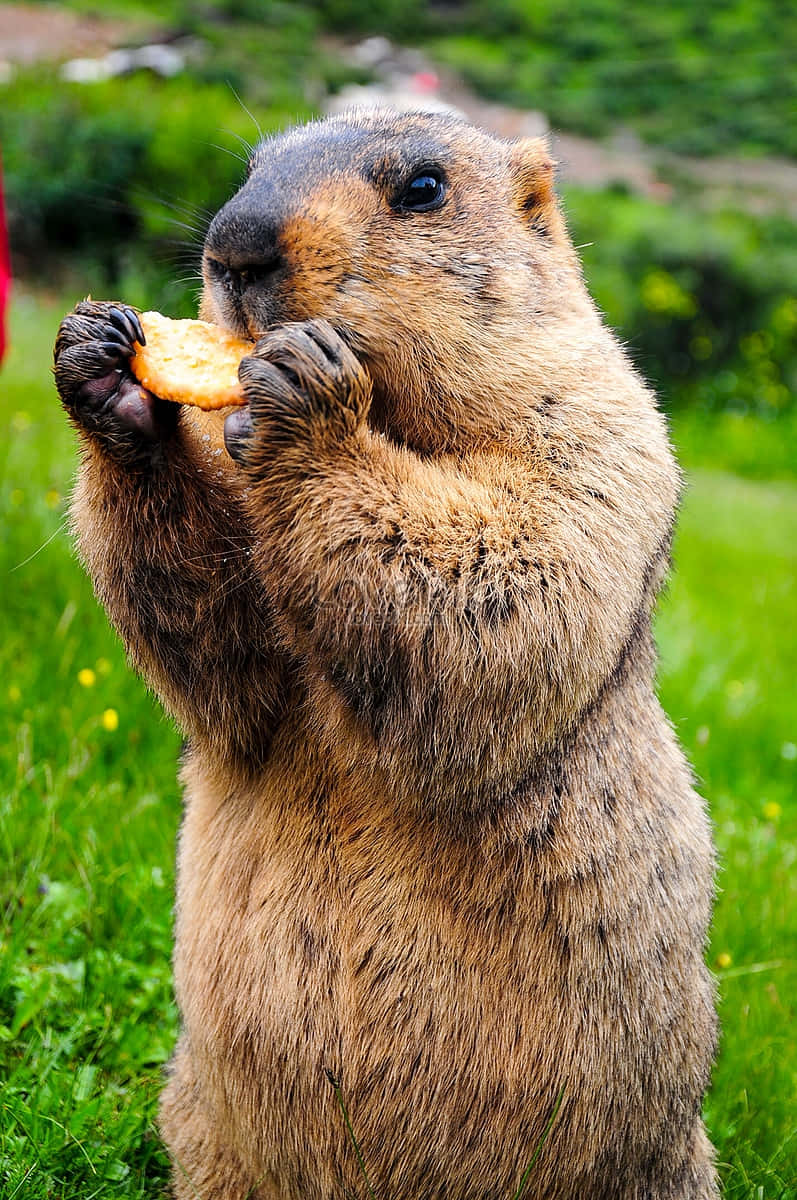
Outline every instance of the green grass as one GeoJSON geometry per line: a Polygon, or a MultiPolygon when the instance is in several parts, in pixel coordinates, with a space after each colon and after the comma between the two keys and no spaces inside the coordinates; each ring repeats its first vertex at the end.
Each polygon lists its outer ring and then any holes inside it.
{"type": "Polygon", "coordinates": [[[710,804],[720,853],[719,889],[710,959],[729,954],[731,965],[719,970],[723,1035],[719,1062],[706,1114],[726,1168],[727,1197],[772,1197],[797,1196],[797,1054],[793,1037],[797,991],[797,812],[793,801],[797,751],[797,648],[793,620],[797,605],[797,486],[792,482],[765,483],[702,468],[691,473],[675,549],[675,574],[657,626],[662,654],[661,693],[710,804]]]}
{"type": "MultiPolygon", "coordinates": [[[[49,376],[51,347],[59,317],[77,296],[49,299],[15,292],[12,355],[2,369],[2,593],[5,610],[1,684],[3,789],[0,805],[0,898],[4,919],[0,960],[0,1196],[28,1200],[159,1196],[166,1177],[166,1158],[152,1126],[160,1076],[177,1028],[169,981],[174,841],[180,811],[174,768],[180,739],[130,672],[70,548],[63,511],[75,465],[74,441],[58,406],[49,376]]],[[[689,480],[675,553],[676,571],[659,620],[662,694],[711,805],[720,855],[719,893],[709,959],[719,968],[723,1041],[706,1115],[719,1151],[727,1197],[751,1200],[797,1199],[797,1048],[793,1034],[797,988],[797,817],[793,797],[797,747],[797,652],[793,630],[797,588],[797,482],[763,479],[772,452],[778,476],[788,456],[773,430],[788,439],[794,428],[746,423],[742,453],[732,438],[679,416],[674,433],[683,439],[689,480]]]]}
{"type": "Polygon", "coordinates": [[[39,304],[16,292],[11,358],[0,372],[3,399],[2,566],[5,634],[2,649],[2,797],[0,801],[0,901],[4,917],[0,963],[0,1077],[4,1081],[0,1135],[0,1194],[5,1198],[155,1196],[166,1177],[166,1159],[151,1126],[161,1067],[170,1054],[177,1024],[169,983],[173,845],[180,810],[174,771],[179,739],[130,671],[73,555],[65,527],[65,501],[75,469],[74,441],[56,403],[49,370],[53,336],[65,303],[39,304]],[[109,709],[118,714],[118,729],[105,729],[102,718],[109,709]],[[93,686],[81,686],[77,673],[92,671],[93,686]]]}

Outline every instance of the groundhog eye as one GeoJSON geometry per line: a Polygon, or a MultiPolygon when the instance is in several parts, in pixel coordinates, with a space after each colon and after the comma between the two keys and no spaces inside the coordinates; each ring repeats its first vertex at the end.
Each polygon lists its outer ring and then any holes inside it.
{"type": "Polygon", "coordinates": [[[399,197],[395,206],[399,211],[425,212],[438,208],[443,202],[445,195],[445,184],[440,174],[435,171],[427,170],[419,173],[411,179],[399,197]]]}

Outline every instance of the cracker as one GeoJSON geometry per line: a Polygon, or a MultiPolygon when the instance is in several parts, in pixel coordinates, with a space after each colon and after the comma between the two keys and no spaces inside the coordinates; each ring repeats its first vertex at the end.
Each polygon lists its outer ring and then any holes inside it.
{"type": "Polygon", "coordinates": [[[141,313],[141,322],[147,345],[136,344],[137,350],[130,362],[130,369],[143,386],[160,398],[209,410],[244,404],[244,398],[238,379],[238,368],[241,358],[252,351],[252,343],[238,338],[213,324],[196,320],[172,320],[155,311],[141,313]]]}

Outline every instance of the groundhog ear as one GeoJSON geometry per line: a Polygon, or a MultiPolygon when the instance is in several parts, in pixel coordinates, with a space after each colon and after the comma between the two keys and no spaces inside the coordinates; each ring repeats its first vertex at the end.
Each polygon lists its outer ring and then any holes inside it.
{"type": "Polygon", "coordinates": [[[511,151],[511,167],[514,183],[514,195],[519,208],[532,228],[550,235],[559,232],[560,224],[554,189],[554,164],[546,138],[522,138],[513,144],[511,151]]]}

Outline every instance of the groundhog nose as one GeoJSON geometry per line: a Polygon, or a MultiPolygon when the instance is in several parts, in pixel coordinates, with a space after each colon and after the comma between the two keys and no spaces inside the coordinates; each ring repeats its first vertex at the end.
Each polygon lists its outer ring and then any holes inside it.
{"type": "Polygon", "coordinates": [[[280,225],[272,207],[264,203],[264,197],[248,196],[244,190],[229,201],[219,212],[211,223],[205,242],[205,264],[208,278],[216,289],[227,294],[237,302],[248,292],[252,295],[267,295],[273,291],[277,282],[284,274],[285,261],[279,245],[280,225]]]}
{"type": "Polygon", "coordinates": [[[227,291],[240,296],[248,287],[268,287],[274,275],[278,273],[283,264],[282,257],[276,254],[266,261],[253,262],[249,261],[241,266],[233,266],[221,259],[208,255],[206,259],[209,274],[227,291]]]}
{"type": "Polygon", "coordinates": [[[224,268],[239,273],[261,269],[273,269],[274,264],[281,258],[279,247],[281,223],[272,206],[265,204],[262,197],[249,197],[243,192],[232,198],[213,218],[206,237],[205,249],[208,256],[223,264],[224,268]]]}

